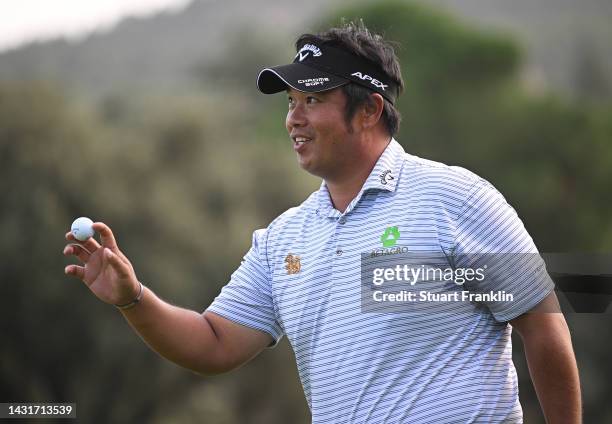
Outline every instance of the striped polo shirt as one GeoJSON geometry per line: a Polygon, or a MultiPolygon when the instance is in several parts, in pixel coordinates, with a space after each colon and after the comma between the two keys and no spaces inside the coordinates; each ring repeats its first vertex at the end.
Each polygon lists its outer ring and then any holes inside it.
{"type": "Polygon", "coordinates": [[[508,321],[535,307],[554,287],[540,259],[527,264],[513,256],[505,258],[503,273],[491,273],[482,280],[460,283],[437,279],[402,286],[416,295],[421,291],[437,294],[502,292],[514,294],[513,302],[493,298],[437,302],[373,302],[371,294],[386,286],[374,284],[363,262],[375,260],[392,268],[402,255],[423,253],[429,264],[452,269],[480,265],[473,255],[488,254],[527,253],[538,258],[537,249],[514,210],[491,184],[467,170],[427,160],[406,153],[398,142],[392,139],[361,189],[343,213],[333,207],[325,183],[302,204],[283,213],[265,229],[254,231],[252,246],[226,286],[207,310],[230,320],[270,334],[276,342],[286,334],[295,354],[300,379],[315,423],[522,423],[516,373],[512,360],[511,329],[508,321]],[[380,309],[365,307],[372,303],[380,309]]]}

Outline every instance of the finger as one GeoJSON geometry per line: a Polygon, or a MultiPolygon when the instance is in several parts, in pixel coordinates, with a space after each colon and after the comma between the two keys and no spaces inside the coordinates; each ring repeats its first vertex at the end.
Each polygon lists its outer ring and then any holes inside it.
{"type": "Polygon", "coordinates": [[[92,237],[88,238],[87,240],[83,242],[83,241],[76,240],[72,232],[67,232],[65,235],[66,240],[71,241],[73,241],[83,246],[92,253],[96,251],[99,247],[100,249],[100,244],[92,237]]]}
{"type": "Polygon", "coordinates": [[[77,257],[81,262],[86,263],[89,259],[91,253],[85,248],[79,244],[75,243],[71,243],[66,245],[63,252],[65,256],[73,255],[77,257]]]}
{"type": "Polygon", "coordinates": [[[73,276],[82,280],[84,279],[85,271],[84,267],[75,265],[69,265],[65,267],[65,274],[73,276]]]}
{"type": "Polygon", "coordinates": [[[97,222],[93,224],[93,229],[100,233],[101,241],[101,245],[108,248],[114,252],[118,252],[118,247],[111,229],[105,224],[101,222],[97,222]]]}
{"type": "Polygon", "coordinates": [[[119,277],[129,277],[129,269],[126,264],[122,261],[120,257],[109,249],[104,247],[104,260],[108,266],[112,266],[117,273],[119,277]]]}

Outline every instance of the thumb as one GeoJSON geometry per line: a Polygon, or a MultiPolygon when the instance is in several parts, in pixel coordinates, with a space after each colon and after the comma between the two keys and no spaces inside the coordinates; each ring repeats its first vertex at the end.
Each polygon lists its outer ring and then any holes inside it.
{"type": "Polygon", "coordinates": [[[107,266],[111,266],[118,274],[121,277],[125,277],[129,275],[129,271],[125,263],[113,252],[108,248],[104,247],[104,260],[107,266]]]}

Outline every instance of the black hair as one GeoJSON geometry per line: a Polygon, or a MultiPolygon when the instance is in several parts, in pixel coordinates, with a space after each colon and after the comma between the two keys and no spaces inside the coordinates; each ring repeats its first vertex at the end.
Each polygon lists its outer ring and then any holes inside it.
{"type": "MultiPolygon", "coordinates": [[[[384,39],[381,35],[373,33],[366,27],[362,20],[357,23],[351,22],[314,34],[303,34],[296,40],[296,48],[306,43],[325,44],[342,49],[376,64],[398,87],[398,95],[402,92],[404,85],[401,75],[400,65],[392,44],[384,39]]],[[[350,123],[359,107],[370,102],[373,91],[356,83],[351,83],[341,86],[347,99],[345,114],[346,122],[350,123]]],[[[384,104],[382,118],[385,126],[391,136],[397,134],[401,119],[400,113],[391,102],[384,98],[384,104]]]]}

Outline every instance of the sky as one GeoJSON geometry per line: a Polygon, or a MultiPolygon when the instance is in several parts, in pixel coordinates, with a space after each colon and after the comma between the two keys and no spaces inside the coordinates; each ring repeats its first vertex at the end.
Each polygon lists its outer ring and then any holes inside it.
{"type": "Polygon", "coordinates": [[[92,31],[111,27],[124,17],[129,16],[141,16],[168,9],[179,9],[189,3],[189,0],[47,0],[0,0],[0,50],[6,50],[29,41],[46,39],[60,36],[77,37],[92,31]]]}

